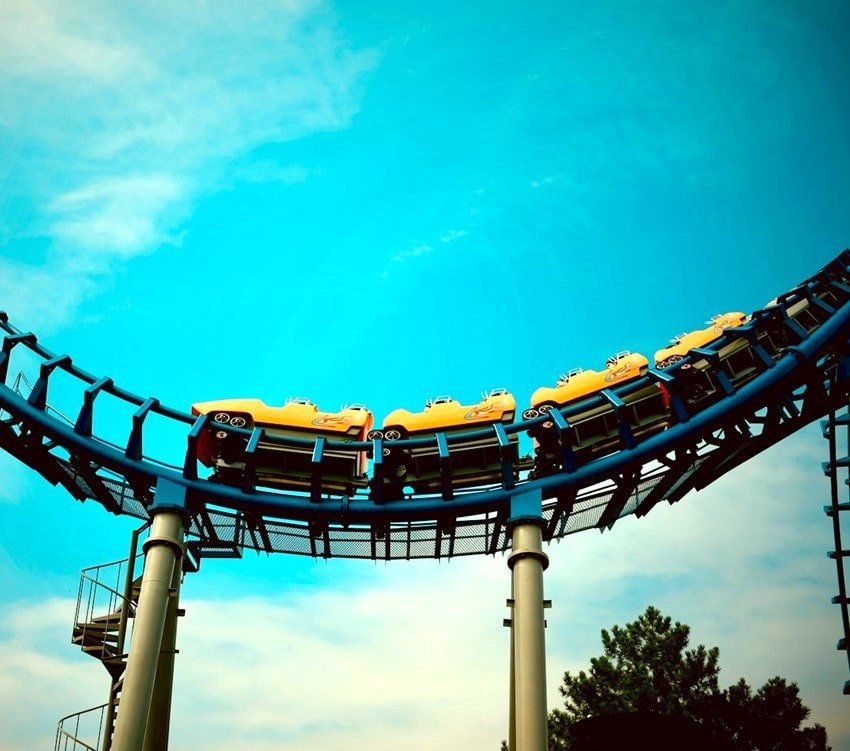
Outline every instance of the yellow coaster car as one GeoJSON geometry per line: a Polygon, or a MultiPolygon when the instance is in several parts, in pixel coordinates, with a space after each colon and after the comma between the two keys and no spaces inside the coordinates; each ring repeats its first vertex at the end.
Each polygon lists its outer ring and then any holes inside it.
{"type": "Polygon", "coordinates": [[[648,359],[641,354],[623,351],[607,359],[605,371],[586,370],[578,368],[561,375],[554,387],[540,387],[531,396],[531,408],[522,413],[525,419],[531,419],[555,407],[560,407],[606,388],[618,385],[645,374],[648,368],[648,359]]]}
{"type": "MultiPolygon", "coordinates": [[[[224,424],[248,430],[262,428],[265,436],[312,438],[322,436],[335,441],[364,441],[373,424],[373,414],[362,404],[352,404],[335,413],[321,411],[309,399],[298,397],[287,400],[283,406],[269,406],[258,399],[229,399],[194,403],[191,408],[193,415],[208,414],[211,418],[209,426],[200,437],[198,445],[198,458],[203,464],[214,468],[214,479],[229,483],[239,483],[245,469],[244,451],[248,439],[223,428],[224,424]]],[[[290,489],[305,490],[311,486],[313,463],[313,446],[288,446],[261,440],[256,451],[255,471],[258,483],[290,489]]],[[[355,487],[367,487],[366,453],[326,449],[321,459],[322,490],[351,493],[355,487]]]]}
{"type": "Polygon", "coordinates": [[[475,425],[497,422],[509,423],[513,421],[516,405],[514,397],[503,388],[497,388],[483,394],[482,400],[476,405],[463,405],[449,396],[439,396],[427,401],[423,412],[413,413],[401,408],[393,411],[384,419],[382,431],[372,431],[370,438],[384,438],[388,440],[399,440],[411,435],[423,433],[449,432],[453,430],[471,430],[475,425]]]}
{"type": "MultiPolygon", "coordinates": [[[[394,410],[383,420],[383,429],[369,432],[369,439],[383,439],[390,442],[442,433],[449,434],[473,430],[497,423],[512,423],[517,405],[514,398],[505,388],[497,388],[484,393],[481,401],[474,405],[463,405],[446,395],[427,400],[424,411],[416,413],[403,409],[394,410]]],[[[412,487],[416,493],[434,491],[441,489],[441,467],[436,437],[432,445],[410,449],[401,444],[385,444],[383,451],[383,474],[384,488],[387,494],[397,496],[405,486],[412,487]]],[[[491,436],[460,443],[452,442],[450,447],[452,486],[456,488],[500,481],[502,468],[500,447],[495,433],[491,436]]],[[[518,436],[512,433],[509,437],[508,453],[512,461],[518,460],[518,436]]]]}
{"type": "Polygon", "coordinates": [[[529,431],[534,444],[535,466],[532,477],[540,477],[562,469],[563,447],[569,448],[575,461],[582,462],[616,451],[626,446],[621,423],[627,426],[630,441],[662,431],[667,426],[668,406],[665,395],[656,383],[642,383],[636,380],[648,371],[648,359],[639,353],[621,352],[608,359],[606,369],[600,372],[575,369],[561,376],[554,388],[544,387],[534,392],[531,399],[532,407],[523,413],[524,419],[531,419],[555,409],[569,407],[565,412],[568,428],[563,438],[554,430],[555,420],[547,419],[532,426],[529,431]],[[617,406],[598,392],[617,386],[617,406]]]}
{"type": "Polygon", "coordinates": [[[655,353],[654,360],[657,368],[665,368],[683,359],[691,349],[701,347],[719,338],[726,329],[743,325],[750,318],[745,314],[738,311],[713,316],[707,323],[708,327],[688,333],[680,334],[670,340],[670,346],[655,353]]]}

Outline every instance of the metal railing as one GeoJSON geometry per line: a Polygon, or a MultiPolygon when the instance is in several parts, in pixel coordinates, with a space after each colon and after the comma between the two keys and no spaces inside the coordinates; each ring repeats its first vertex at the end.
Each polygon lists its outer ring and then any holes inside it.
{"type": "Polygon", "coordinates": [[[105,712],[107,705],[103,704],[83,711],[68,715],[60,719],[57,728],[54,751],[99,751],[103,737],[105,712]],[[87,738],[87,741],[81,740],[81,736],[87,738]]]}
{"type": "MultiPolygon", "coordinates": [[[[115,633],[114,646],[110,647],[108,642],[104,641],[100,654],[96,655],[102,659],[123,654],[127,635],[128,619],[135,613],[135,604],[132,598],[132,578],[128,579],[128,569],[132,571],[133,559],[123,559],[86,568],[81,573],[74,619],[74,634],[85,640],[88,631],[92,628],[92,636],[104,635],[105,620],[114,620],[114,627],[108,630],[115,633]],[[93,625],[99,618],[102,626],[95,631],[93,625]]],[[[94,649],[89,645],[88,652],[94,653],[94,649]]]]}
{"type": "Polygon", "coordinates": [[[82,569],[74,618],[72,641],[85,651],[103,662],[112,676],[108,703],[66,716],[58,723],[55,749],[63,751],[89,750],[94,751],[107,751],[111,746],[112,734],[120,690],[123,680],[123,670],[132,630],[128,626],[136,608],[135,571],[139,536],[147,528],[146,524],[133,531],[127,558],[82,569]]]}

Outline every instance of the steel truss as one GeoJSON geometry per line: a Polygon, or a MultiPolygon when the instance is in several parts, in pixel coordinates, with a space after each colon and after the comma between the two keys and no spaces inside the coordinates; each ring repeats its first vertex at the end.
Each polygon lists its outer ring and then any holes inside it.
{"type": "MultiPolygon", "coordinates": [[[[146,667],[128,672],[132,706],[118,717],[117,732],[123,739],[144,737],[145,708],[138,698],[151,690],[148,670],[176,613],[176,583],[161,585],[181,570],[196,570],[204,557],[240,557],[245,549],[329,558],[412,559],[512,552],[508,562],[545,568],[545,555],[533,546],[515,550],[517,533],[548,542],[589,528],[609,529],[624,515],[645,516],[661,502],[676,503],[817,419],[829,415],[823,432],[830,442],[830,458],[825,467],[831,482],[832,500],[826,511],[833,521],[838,587],[844,634],[837,646],[850,654],[850,625],[844,563],[850,552],[841,544],[841,521],[850,504],[839,499],[839,474],[850,474],[850,457],[840,457],[836,435],[850,424],[849,416],[836,417],[836,411],[847,406],[850,389],[850,251],[844,251],[822,270],[704,348],[692,350],[687,360],[582,401],[584,414],[605,414],[606,434],[591,444],[578,439],[582,416],[572,404],[526,421],[459,433],[389,442],[391,449],[428,450],[439,459],[439,492],[405,494],[387,490],[382,474],[383,439],[361,444],[277,436],[215,424],[240,436],[245,472],[235,486],[214,482],[199,474],[198,442],[210,426],[208,415],[194,416],[133,393],[77,367],[69,355],[57,355],[44,347],[33,333],[19,330],[0,312],[0,447],[80,501],[94,500],[113,514],[127,514],[162,528],[146,542],[161,590],[148,588],[144,633],[146,667]],[[277,490],[257,484],[256,461],[260,442],[311,453],[312,478],[303,492],[277,490]],[[364,452],[373,460],[371,489],[346,495],[327,493],[322,460],[328,453],[364,452]],[[480,440],[497,449],[501,482],[470,488],[457,487],[452,468],[464,445],[480,440]],[[146,426],[151,415],[166,419],[186,436],[182,464],[176,467],[145,453],[146,426]],[[126,441],[118,445],[94,433],[95,417],[104,394],[132,410],[126,441]],[[77,385],[80,407],[70,420],[50,410],[48,397],[57,372],[77,385]],[[11,364],[20,351],[37,361],[38,377],[27,391],[9,383],[11,364]],[[534,437],[536,456],[518,458],[511,447],[523,433],[534,437]]],[[[545,733],[545,709],[536,708],[520,723],[529,739],[545,733]]],[[[543,621],[537,595],[524,622],[534,631],[543,621]]],[[[528,660],[523,639],[516,641],[517,659],[528,660]]]]}
{"type": "MultiPolygon", "coordinates": [[[[578,463],[572,454],[568,411],[496,428],[500,438],[538,429],[547,418],[560,465],[545,476],[517,471],[506,451],[500,485],[454,490],[451,455],[464,441],[493,435],[491,428],[442,437],[437,441],[447,453],[440,492],[383,499],[378,492],[336,496],[321,492],[321,450],[314,466],[316,482],[308,493],[281,492],[257,486],[250,476],[250,453],[257,443],[259,428],[249,435],[245,451],[248,468],[242,487],[225,486],[199,477],[195,448],[209,418],[193,416],[122,389],[109,378],[99,378],[78,368],[67,355],[57,356],[39,343],[34,333],[16,330],[0,313],[0,331],[5,332],[0,360],[0,447],[81,501],[94,500],[111,512],[148,520],[159,480],[185,488],[192,552],[200,558],[239,555],[244,548],[323,557],[402,559],[502,553],[511,547],[507,527],[511,497],[537,488],[543,495],[544,540],[552,540],[590,528],[610,529],[619,518],[632,514],[643,517],[662,500],[674,504],[692,490],[700,490],[722,475],[816,419],[847,403],[846,359],[850,329],[850,251],[845,251],[818,274],[779,298],[774,306],[755,313],[750,324],[727,331],[715,344],[691,357],[703,359],[701,394],[708,390],[710,398],[692,396],[683,370],[650,371],[638,384],[660,384],[670,396],[670,413],[663,429],[636,439],[628,412],[613,407],[621,444],[578,463]],[[182,467],[172,467],[144,453],[146,419],[154,413],[184,427],[186,450],[182,467]],[[125,443],[115,447],[92,431],[99,395],[119,398],[134,410],[125,443]],[[81,389],[79,414],[68,422],[51,413],[47,403],[51,379],[59,370],[73,377],[81,389]],[[18,346],[39,358],[39,376],[27,395],[7,384],[10,362],[18,346]]],[[[320,442],[341,451],[365,451],[381,457],[382,442],[335,444],[331,441],[264,436],[267,442],[314,447],[320,442]]],[[[430,438],[404,441],[412,447],[428,445],[430,438]]]]}

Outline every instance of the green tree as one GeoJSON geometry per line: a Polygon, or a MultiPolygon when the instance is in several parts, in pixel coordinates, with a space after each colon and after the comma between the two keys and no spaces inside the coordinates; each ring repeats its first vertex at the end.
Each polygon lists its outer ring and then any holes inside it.
{"type": "Polygon", "coordinates": [[[570,727],[583,718],[620,713],[647,713],[680,717],[697,722],[707,729],[717,747],[740,751],[828,751],[826,731],[822,726],[801,727],[811,711],[800,700],[798,686],[778,677],[770,679],[754,693],[743,678],[725,690],[720,690],[718,683],[718,647],[707,649],[702,645],[688,649],[690,628],[661,614],[657,608],[651,606],[634,622],[602,631],[603,655],[591,659],[590,669],[574,675],[566,671],[560,691],[565,708],[553,710],[549,717],[550,751],[568,751],[570,747],[570,727]]]}
{"type": "Polygon", "coordinates": [[[567,719],[573,720],[596,715],[626,712],[651,712],[661,714],[688,714],[691,709],[704,704],[718,692],[718,648],[707,649],[702,645],[688,651],[689,627],[665,617],[651,605],[636,621],[623,627],[614,626],[610,632],[602,630],[603,656],[592,658],[590,672],[580,671],[576,676],[566,671],[560,693],[564,697],[567,719]]]}
{"type": "Polygon", "coordinates": [[[822,725],[816,724],[812,727],[802,727],[802,723],[808,718],[810,711],[801,701],[797,685],[779,677],[770,678],[754,695],[746,681],[742,678],[723,692],[716,704],[716,713],[702,721],[712,729],[714,738],[730,739],[732,749],[768,749],[772,751],[816,751],[828,749],[826,732],[822,725]]]}

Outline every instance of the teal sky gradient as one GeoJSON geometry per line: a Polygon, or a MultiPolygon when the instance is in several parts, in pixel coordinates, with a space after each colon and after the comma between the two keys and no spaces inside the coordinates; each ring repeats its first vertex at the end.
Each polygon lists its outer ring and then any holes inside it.
{"type": "MultiPolygon", "coordinates": [[[[228,396],[256,396],[271,404],[304,394],[329,411],[351,401],[366,402],[379,418],[398,406],[418,411],[427,397],[447,393],[469,404],[486,388],[506,385],[524,406],[533,390],[573,367],[600,368],[608,355],[627,348],[650,355],[677,332],[697,328],[714,313],[759,308],[850,246],[849,6],[839,2],[718,2],[704,8],[673,2],[478,4],[392,2],[379,11],[351,2],[261,0],[240,11],[217,3],[68,4],[0,2],[0,308],[58,352],[70,352],[79,366],[176,407],[228,396]]],[[[812,514],[794,530],[754,527],[759,553],[739,579],[752,582],[788,569],[787,543],[810,578],[781,581],[790,594],[750,620],[700,611],[719,591],[707,569],[663,573],[663,552],[611,577],[604,590],[556,592],[554,598],[578,598],[595,616],[572,620],[568,601],[560,615],[579,651],[551,647],[550,677],[594,650],[599,628],[630,618],[666,594],[704,639],[743,656],[765,612],[778,622],[796,619],[796,583],[828,601],[835,574],[823,557],[831,532],[819,509],[829,489],[817,471],[827,446],[811,431],[713,495],[728,529],[739,523],[733,498],[787,459],[789,498],[809,496],[812,514]]],[[[129,522],[76,503],[6,458],[0,456],[0,609],[12,613],[76,592],[76,569],[123,555],[129,522]]],[[[242,562],[205,562],[203,575],[188,580],[187,595],[208,600],[371,591],[429,577],[429,567],[251,557],[242,562]]],[[[842,657],[831,649],[840,626],[838,609],[813,613],[832,673],[808,676],[802,695],[825,717],[839,716],[842,657]]],[[[625,520],[609,535],[567,542],[591,556],[648,535],[692,523],[689,498],[660,520],[625,520]]],[[[771,675],[793,667],[760,653],[757,662],[735,662],[771,675]]],[[[705,544],[715,566],[733,545],[719,533],[705,544]]],[[[850,751],[848,729],[827,725],[835,751],[850,751]]],[[[335,729],[299,729],[325,749],[335,729]]],[[[480,748],[497,748],[501,730],[482,729],[480,748]]],[[[472,581],[490,581],[478,564],[458,564],[472,581]]],[[[10,620],[0,631],[0,645],[18,643],[10,620]]],[[[0,750],[29,748],[34,736],[21,736],[0,750]]],[[[127,425],[115,416],[104,426],[121,436],[127,425]]],[[[32,717],[49,735],[55,716],[32,717]]],[[[180,451],[162,438],[156,450],[180,451]]],[[[496,610],[505,591],[493,591],[496,610]]]]}

